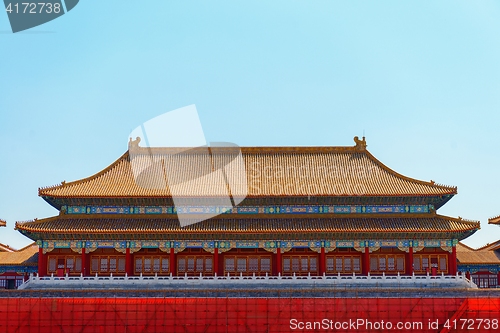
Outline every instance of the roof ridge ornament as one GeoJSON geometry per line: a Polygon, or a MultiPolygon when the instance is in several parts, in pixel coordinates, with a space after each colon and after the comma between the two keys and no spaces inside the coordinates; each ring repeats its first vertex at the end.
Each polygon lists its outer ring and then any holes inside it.
{"type": "Polygon", "coordinates": [[[134,139],[133,141],[131,136],[129,139],[129,149],[132,148],[139,148],[139,144],[141,140],[141,138],[140,137],[136,137],[135,141],[134,139]]]}
{"type": "Polygon", "coordinates": [[[363,136],[361,141],[358,137],[359,136],[355,136],[354,139],[355,144],[356,142],[355,149],[358,151],[365,151],[367,146],[366,141],[364,136],[363,136]]]}

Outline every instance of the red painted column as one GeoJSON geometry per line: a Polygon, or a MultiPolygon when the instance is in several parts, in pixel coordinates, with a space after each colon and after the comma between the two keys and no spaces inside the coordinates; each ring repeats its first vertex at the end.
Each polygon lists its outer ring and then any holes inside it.
{"type": "Polygon", "coordinates": [[[278,275],[282,275],[282,268],[281,253],[281,249],[279,248],[277,248],[276,257],[277,262],[276,263],[276,268],[277,272],[275,273],[278,275]]]}
{"type": "Polygon", "coordinates": [[[214,259],[213,261],[214,265],[213,269],[214,275],[218,275],[219,269],[219,261],[218,248],[214,248],[214,259]]]}
{"type": "Polygon", "coordinates": [[[45,264],[45,260],[44,259],[45,255],[43,252],[43,248],[41,247],[39,247],[38,264],[38,275],[41,277],[45,276],[45,272],[47,271],[47,268],[45,264]]]}
{"type": "Polygon", "coordinates": [[[171,276],[175,276],[177,275],[176,268],[176,261],[175,255],[174,248],[170,248],[169,262],[170,272],[173,275],[171,276]]]}
{"type": "Polygon", "coordinates": [[[362,275],[368,275],[370,268],[370,266],[369,247],[365,247],[365,250],[363,254],[362,275]]]}
{"type": "Polygon", "coordinates": [[[408,275],[412,275],[414,270],[413,250],[413,247],[411,246],[409,247],[408,258],[408,275]]]}
{"type": "Polygon", "coordinates": [[[451,275],[455,275],[457,271],[457,263],[456,250],[456,246],[453,245],[451,255],[449,255],[449,274],[451,275]]]}
{"type": "Polygon", "coordinates": [[[325,248],[322,246],[321,248],[319,262],[319,275],[323,276],[326,272],[326,263],[325,248]]]}
{"type": "Polygon", "coordinates": [[[86,249],[84,248],[82,248],[81,259],[81,272],[83,276],[87,276],[88,274],[86,262],[87,262],[86,257],[86,249]]]}
{"type": "Polygon", "coordinates": [[[126,260],[125,265],[126,273],[128,276],[132,276],[133,275],[132,268],[132,257],[130,252],[130,248],[126,248],[125,259],[126,260]]]}

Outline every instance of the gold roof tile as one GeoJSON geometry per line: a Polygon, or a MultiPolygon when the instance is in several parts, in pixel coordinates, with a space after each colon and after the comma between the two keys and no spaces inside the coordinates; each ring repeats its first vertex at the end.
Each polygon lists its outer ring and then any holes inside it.
{"type": "Polygon", "coordinates": [[[134,217],[112,216],[101,217],[82,215],[78,216],[60,215],[50,218],[15,223],[17,230],[33,233],[75,234],[79,233],[98,234],[108,233],[117,234],[130,234],[136,232],[141,232],[155,234],[200,234],[218,232],[222,232],[221,237],[228,233],[238,234],[245,233],[268,233],[285,232],[298,235],[305,233],[320,232],[344,232],[348,231],[359,232],[427,232],[432,233],[443,232],[450,233],[472,231],[479,229],[479,222],[461,220],[449,217],[437,215],[422,217],[354,217],[350,218],[342,217],[316,217],[282,218],[216,218],[204,221],[181,228],[178,220],[169,215],[158,215],[152,216],[142,215],[134,217]]]}
{"type": "MultiPolygon", "coordinates": [[[[248,187],[248,197],[325,196],[438,196],[457,193],[457,188],[418,180],[403,176],[384,165],[365,149],[361,149],[357,147],[241,147],[248,187]]],[[[63,198],[146,197],[171,197],[170,189],[159,186],[164,180],[147,188],[139,186],[134,180],[129,151],[104,170],[90,177],[72,182],[64,182],[60,185],[39,189],[39,195],[45,197],[63,198]]],[[[184,182],[179,185],[175,193],[189,197],[218,197],[224,195],[226,188],[213,186],[221,173],[214,173],[207,176],[205,185],[193,187],[192,182],[184,182]]],[[[182,163],[186,175],[193,173],[202,163],[207,163],[205,155],[197,153],[196,149],[188,153],[182,153],[176,156],[182,163]]],[[[161,162],[166,148],[134,148],[141,150],[141,154],[133,153],[138,164],[146,166],[150,157],[161,162]]],[[[221,164],[225,157],[214,154],[215,165],[221,164]]],[[[229,170],[227,177],[234,177],[238,170],[229,170]]],[[[176,148],[166,149],[171,154],[175,152],[176,148]]]]}
{"type": "Polygon", "coordinates": [[[460,264],[500,264],[500,252],[489,249],[484,248],[476,249],[469,247],[462,243],[458,243],[457,248],[457,258],[460,264]]]}
{"type": "MultiPolygon", "coordinates": [[[[19,250],[11,252],[0,252],[0,265],[19,265],[24,263],[38,253],[38,247],[35,242],[19,250]]],[[[29,263],[35,265],[36,265],[36,261],[29,263]]]]}
{"type": "Polygon", "coordinates": [[[8,245],[7,245],[0,243],[0,252],[12,252],[16,250],[12,248],[8,245]]]}

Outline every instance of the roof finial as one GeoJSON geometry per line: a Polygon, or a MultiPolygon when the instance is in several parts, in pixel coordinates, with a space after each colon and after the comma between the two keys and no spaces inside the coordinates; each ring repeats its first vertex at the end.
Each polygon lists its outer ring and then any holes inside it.
{"type": "Polygon", "coordinates": [[[129,139],[129,149],[132,148],[138,148],[139,146],[139,142],[140,144],[141,139],[140,137],[136,137],[135,141],[134,139],[133,141],[131,137],[129,139]]]}
{"type": "Polygon", "coordinates": [[[353,137],[356,144],[355,147],[356,150],[361,151],[366,150],[367,145],[366,142],[364,135],[362,139],[363,140],[359,140],[358,136],[353,137]]]}

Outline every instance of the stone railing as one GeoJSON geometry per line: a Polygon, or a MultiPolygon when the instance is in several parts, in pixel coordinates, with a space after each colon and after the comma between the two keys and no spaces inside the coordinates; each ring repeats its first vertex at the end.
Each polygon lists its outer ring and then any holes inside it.
{"type": "Polygon", "coordinates": [[[157,289],[174,287],[175,288],[203,286],[226,286],[263,285],[270,287],[291,286],[296,285],[326,287],[333,286],[374,287],[419,288],[431,287],[466,288],[477,288],[477,285],[463,275],[414,275],[410,276],[402,275],[354,275],[292,276],[245,276],[241,275],[237,276],[156,276],[112,276],[67,276],[59,277],[55,276],[43,277],[31,274],[29,279],[22,284],[18,289],[100,289],[105,288],[122,289],[143,289],[152,288],[157,289]]]}

